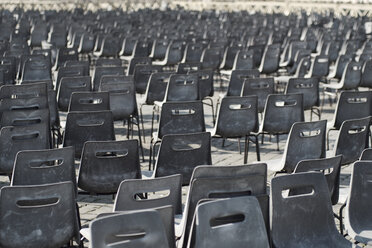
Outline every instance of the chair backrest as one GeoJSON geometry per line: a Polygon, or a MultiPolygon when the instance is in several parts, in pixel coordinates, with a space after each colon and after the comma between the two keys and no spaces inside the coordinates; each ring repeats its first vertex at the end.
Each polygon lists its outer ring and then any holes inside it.
{"type": "Polygon", "coordinates": [[[47,97],[48,93],[47,84],[43,83],[31,83],[33,84],[19,85],[4,85],[0,87],[0,99],[9,98],[28,98],[43,97],[47,97]]]}
{"type": "Polygon", "coordinates": [[[110,99],[109,92],[73,92],[71,95],[70,102],[68,110],[68,112],[79,111],[99,111],[110,110],[110,99]]]}
{"type": "Polygon", "coordinates": [[[360,62],[352,61],[348,63],[343,73],[340,83],[343,83],[342,89],[345,90],[357,89],[359,87],[361,80],[361,75],[362,75],[361,71],[362,67],[362,63],[360,62]]]}
{"type": "Polygon", "coordinates": [[[325,176],[327,182],[331,197],[332,205],[336,205],[338,203],[339,195],[340,178],[341,164],[342,157],[343,156],[339,155],[334,157],[317,159],[301,160],[296,166],[294,173],[298,173],[314,171],[321,171],[325,176]]]}
{"type": "Polygon", "coordinates": [[[269,74],[275,72],[279,69],[280,55],[281,50],[279,46],[277,44],[273,44],[267,46],[263,55],[259,71],[264,74],[269,74]]]}
{"type": "Polygon", "coordinates": [[[258,104],[258,113],[262,113],[264,110],[268,95],[273,94],[274,94],[275,89],[275,85],[274,78],[249,78],[245,80],[244,79],[243,88],[242,86],[241,96],[248,96],[255,95],[257,96],[258,104]]]}
{"type": "Polygon", "coordinates": [[[185,62],[183,63],[179,63],[177,66],[177,74],[188,74],[190,72],[194,71],[198,71],[202,69],[202,63],[200,62],[185,62]]]}
{"type": "Polygon", "coordinates": [[[345,120],[356,119],[367,117],[371,115],[372,93],[368,91],[343,91],[340,95],[338,101],[335,112],[334,117],[333,124],[333,128],[339,129],[341,125],[345,120]]]}
{"type": "Polygon", "coordinates": [[[124,141],[97,141],[85,142],[82,153],[78,179],[78,186],[85,191],[98,194],[116,193],[121,182],[126,179],[136,179],[141,178],[139,158],[138,147],[138,140],[126,140],[124,141]]]}
{"type": "Polygon", "coordinates": [[[95,64],[98,67],[120,67],[122,66],[122,62],[121,59],[117,58],[108,58],[100,57],[102,58],[98,58],[95,64]]]}
{"type": "Polygon", "coordinates": [[[112,111],[114,120],[123,120],[127,119],[131,116],[137,114],[137,108],[136,95],[135,88],[132,76],[103,76],[100,84],[99,91],[105,92],[109,92],[109,100],[110,110],[112,111]]]}
{"type": "Polygon", "coordinates": [[[329,71],[329,59],[327,55],[319,55],[317,56],[316,56],[311,66],[310,71],[311,77],[315,77],[320,78],[328,75],[329,71]]]}
{"type": "MultiPolygon", "coordinates": [[[[267,168],[266,164],[259,163],[261,164],[256,164],[241,166],[199,166],[195,168],[190,183],[190,189],[187,198],[184,213],[185,224],[184,229],[183,236],[186,240],[189,236],[196,207],[200,200],[204,199],[213,198],[211,199],[252,195],[260,197],[265,196],[261,199],[267,204],[262,203],[261,207],[263,215],[268,225],[268,201],[268,197],[265,197],[266,193],[267,168]]],[[[187,242],[183,242],[183,247],[186,247],[187,242]]]]}
{"type": "Polygon", "coordinates": [[[168,46],[171,41],[167,39],[155,39],[153,43],[152,51],[150,55],[150,57],[154,59],[155,60],[163,60],[165,57],[168,46]]]}
{"type": "Polygon", "coordinates": [[[198,75],[192,74],[175,74],[170,76],[169,82],[166,91],[164,100],[169,102],[180,101],[194,101],[199,100],[199,92],[198,75]]]}
{"type": "Polygon", "coordinates": [[[74,186],[72,182],[61,182],[61,183],[32,186],[8,186],[1,188],[0,193],[0,243],[2,247],[42,247],[46,245],[54,247],[59,247],[64,245],[74,238],[78,242],[80,242],[78,214],[77,216],[74,186]],[[20,228],[19,223],[24,223],[20,228]]]}
{"type": "Polygon", "coordinates": [[[234,63],[232,68],[233,70],[237,70],[254,69],[254,54],[253,50],[249,50],[243,51],[245,50],[241,50],[239,51],[238,51],[235,57],[234,63]]]}
{"type": "Polygon", "coordinates": [[[336,61],[335,66],[336,70],[335,74],[335,78],[341,79],[341,78],[348,63],[352,61],[352,55],[348,54],[342,54],[344,55],[339,55],[338,59],[336,61]]]}
{"type": "Polygon", "coordinates": [[[64,148],[42,150],[22,151],[18,152],[15,159],[11,182],[11,186],[22,185],[37,185],[70,181],[73,183],[75,191],[77,190],[76,185],[76,179],[74,159],[74,147],[66,147],[64,148]]]}
{"type": "Polygon", "coordinates": [[[128,179],[121,182],[115,198],[114,211],[126,211],[146,209],[155,208],[168,205],[172,206],[175,214],[182,214],[182,175],[178,174],[179,175],[173,175],[149,179],[128,179]],[[140,197],[148,193],[147,199],[141,199],[140,197]],[[155,193],[154,197],[149,197],[149,193],[155,193]]]}
{"type": "Polygon", "coordinates": [[[78,53],[76,49],[74,48],[68,48],[62,47],[58,49],[58,51],[56,61],[55,68],[58,68],[62,66],[66,61],[77,60],[78,60],[78,53]]]}
{"type": "Polygon", "coordinates": [[[303,122],[304,120],[303,98],[302,94],[274,94],[268,96],[267,101],[265,107],[263,121],[261,127],[261,131],[267,132],[273,134],[289,133],[290,129],[295,122],[303,122]]]}
{"type": "Polygon", "coordinates": [[[203,98],[210,96],[211,98],[214,94],[214,83],[213,79],[214,75],[214,71],[210,69],[204,69],[206,70],[190,71],[189,70],[188,74],[194,74],[198,75],[199,95],[199,99],[205,99],[203,98]]]}
{"type": "Polygon", "coordinates": [[[371,186],[370,177],[372,173],[372,166],[371,161],[358,161],[353,164],[351,177],[350,188],[346,205],[345,227],[349,235],[360,242],[367,243],[369,242],[369,239],[362,234],[372,225],[368,220],[370,215],[371,204],[370,200],[372,196],[371,194],[372,190],[371,186]]]}
{"type": "Polygon", "coordinates": [[[169,248],[168,240],[165,231],[164,225],[159,213],[155,210],[144,210],[142,211],[119,214],[99,218],[91,222],[89,227],[92,239],[90,241],[90,248],[108,248],[113,246],[117,247],[136,248],[134,247],[151,248],[169,248]]]}
{"type": "Polygon", "coordinates": [[[366,61],[363,66],[362,69],[361,82],[360,86],[365,87],[372,88],[372,59],[367,61],[366,61]]]}
{"type": "Polygon", "coordinates": [[[133,58],[132,58],[128,67],[127,74],[128,75],[133,75],[134,71],[136,65],[151,65],[151,58],[147,57],[135,57],[133,58]]]}
{"type": "Polygon", "coordinates": [[[241,93],[242,87],[245,80],[249,78],[255,78],[259,77],[260,73],[258,70],[254,69],[250,70],[236,70],[232,71],[227,92],[227,95],[230,96],[239,96],[241,93]]]}
{"type": "Polygon", "coordinates": [[[62,78],[65,77],[79,77],[84,76],[84,66],[76,66],[72,67],[60,67],[58,70],[57,78],[56,83],[56,89],[58,89],[62,78]]]}
{"type": "Polygon", "coordinates": [[[91,34],[86,32],[86,33],[83,34],[79,44],[78,51],[80,53],[88,53],[93,51],[95,42],[95,38],[94,34],[91,34]]]}
{"type": "Polygon", "coordinates": [[[199,165],[212,165],[211,150],[211,138],[209,132],[204,132],[202,133],[176,134],[171,134],[163,136],[156,162],[154,172],[156,177],[166,176],[174,174],[182,174],[182,185],[188,185],[194,168],[199,165]]]}
{"type": "Polygon", "coordinates": [[[199,204],[198,205],[195,212],[195,219],[192,234],[189,238],[188,247],[197,247],[201,248],[214,247],[265,247],[270,248],[264,221],[259,203],[255,196],[247,196],[243,197],[239,197],[215,200],[199,204]],[[229,232],[229,236],[225,234],[229,232]],[[245,232],[245,236],[241,234],[245,232]]]}
{"type": "Polygon", "coordinates": [[[342,242],[337,239],[344,239],[337,230],[333,217],[333,212],[329,194],[329,190],[324,176],[318,172],[308,172],[282,176],[273,178],[271,182],[271,225],[273,245],[276,247],[306,247],[308,243],[315,247],[351,247],[346,245],[349,241],[342,242]],[[288,194],[286,190],[300,189],[305,190],[299,194],[293,195],[288,194]],[[337,246],[337,244],[344,244],[344,246],[337,246]]]}
{"type": "Polygon", "coordinates": [[[252,132],[258,132],[258,117],[257,100],[257,96],[232,96],[222,98],[220,108],[217,116],[216,127],[216,134],[226,138],[243,137],[250,134],[252,132]]]}
{"type": "Polygon", "coordinates": [[[47,123],[38,123],[38,124],[23,126],[12,126],[2,127],[0,131],[0,171],[8,174],[12,174],[15,159],[18,152],[23,150],[27,150],[50,149],[50,143],[49,136],[45,130],[49,130],[49,127],[47,123]]]}
{"type": "Polygon", "coordinates": [[[360,160],[372,160],[372,148],[368,148],[364,149],[361,155],[360,160]]]}
{"type": "Polygon", "coordinates": [[[64,63],[64,67],[72,67],[81,66],[85,69],[83,71],[83,76],[90,76],[90,66],[89,61],[83,61],[73,60],[71,61],[67,61],[64,63]]]}
{"type": "Polygon", "coordinates": [[[37,57],[31,57],[24,61],[24,65],[22,69],[23,70],[22,77],[22,81],[37,81],[50,80],[52,79],[51,70],[51,64],[49,60],[48,62],[48,58],[41,55],[30,55],[33,56],[39,56],[37,57]]]}
{"type": "Polygon", "coordinates": [[[91,91],[92,86],[91,85],[91,77],[89,76],[79,76],[75,77],[63,77],[60,82],[60,86],[59,86],[57,95],[58,103],[58,108],[63,111],[68,111],[71,96],[73,92],[87,92],[91,91]]]}
{"type": "Polygon", "coordinates": [[[91,112],[86,111],[82,112],[71,112],[67,114],[66,121],[66,126],[63,141],[63,146],[75,146],[75,157],[79,158],[81,154],[83,146],[86,141],[100,141],[115,140],[115,136],[114,129],[112,113],[111,111],[95,111],[91,112]]]}
{"type": "Polygon", "coordinates": [[[195,101],[193,102],[165,102],[162,106],[159,123],[158,134],[160,138],[167,134],[181,134],[188,133],[205,132],[205,123],[204,118],[203,103],[200,101],[195,101]]]}
{"type": "Polygon", "coordinates": [[[94,91],[98,91],[101,80],[103,76],[109,76],[107,75],[114,76],[124,76],[124,68],[119,66],[106,67],[104,66],[97,66],[94,71],[93,82],[93,89],[94,91]]]}
{"type": "Polygon", "coordinates": [[[326,128],[327,120],[320,120],[322,121],[310,122],[297,122],[293,124],[289,133],[285,149],[283,154],[282,161],[284,168],[283,168],[286,172],[291,173],[295,170],[297,163],[302,160],[309,159],[318,159],[325,158],[326,154],[326,128]]]}
{"type": "Polygon", "coordinates": [[[223,56],[224,49],[222,49],[219,47],[215,47],[211,48],[206,48],[203,52],[201,57],[202,67],[204,69],[210,69],[215,70],[219,68],[222,60],[223,56]]]}
{"type": "Polygon", "coordinates": [[[369,130],[370,122],[370,117],[365,117],[367,118],[346,120],[342,123],[333,151],[334,156],[341,154],[342,156],[342,164],[347,164],[356,161],[360,156],[362,152],[367,146],[367,142],[369,130]]]}
{"type": "Polygon", "coordinates": [[[146,104],[151,105],[153,105],[155,101],[163,101],[164,99],[168,83],[172,74],[172,72],[159,72],[155,73],[152,73],[149,79],[149,80],[145,94],[146,104]]]}
{"type": "Polygon", "coordinates": [[[136,88],[136,92],[142,94],[146,91],[148,83],[150,76],[154,73],[162,72],[163,70],[162,66],[156,65],[146,65],[138,64],[140,65],[136,65],[133,73],[134,77],[134,80],[136,88]]]}
{"type": "Polygon", "coordinates": [[[184,48],[183,41],[173,41],[169,44],[165,57],[166,65],[175,65],[182,61],[184,50],[184,48]]]}
{"type": "Polygon", "coordinates": [[[319,106],[320,102],[319,93],[319,79],[317,78],[290,78],[286,88],[285,94],[294,93],[302,93],[303,95],[303,102],[304,110],[309,110],[313,107],[315,106],[319,106]]]}
{"type": "Polygon", "coordinates": [[[188,43],[185,49],[185,53],[184,57],[185,62],[200,62],[201,58],[202,55],[205,48],[204,44],[200,43],[188,43]]]}

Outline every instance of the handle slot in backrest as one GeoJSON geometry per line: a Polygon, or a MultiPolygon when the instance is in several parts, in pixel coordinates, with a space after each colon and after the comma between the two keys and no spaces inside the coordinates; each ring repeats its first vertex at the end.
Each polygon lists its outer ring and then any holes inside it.
{"type": "Polygon", "coordinates": [[[170,196],[170,189],[162,189],[160,190],[151,190],[140,192],[138,192],[132,195],[132,199],[136,201],[145,201],[150,200],[161,199],[166,198],[170,196]]]}
{"type": "Polygon", "coordinates": [[[175,82],[177,86],[180,86],[191,85],[195,83],[194,80],[191,80],[188,79],[184,80],[176,80],[176,82],[175,82]]]}
{"type": "Polygon", "coordinates": [[[313,129],[315,130],[310,130],[302,131],[298,134],[300,134],[300,137],[312,137],[319,136],[321,134],[321,130],[319,129],[313,129]]]}
{"type": "Polygon", "coordinates": [[[249,75],[238,75],[238,79],[244,80],[249,79],[251,79],[253,77],[249,75]]]}
{"type": "Polygon", "coordinates": [[[104,119],[78,119],[76,122],[77,125],[83,127],[85,127],[100,126],[104,125],[105,121],[104,119]]]}
{"type": "Polygon", "coordinates": [[[250,104],[230,104],[229,107],[229,109],[234,111],[235,110],[244,110],[251,109],[252,107],[252,105],[250,104]]]}
{"type": "Polygon", "coordinates": [[[16,203],[17,207],[22,208],[38,208],[51,206],[56,205],[59,203],[59,198],[57,197],[49,197],[51,198],[36,199],[18,200],[16,203]]]}
{"type": "Polygon", "coordinates": [[[368,174],[363,174],[362,176],[363,178],[363,182],[370,184],[372,183],[372,174],[370,174],[366,173],[368,174]]]}
{"type": "Polygon", "coordinates": [[[289,99],[287,100],[279,100],[275,102],[275,106],[278,107],[294,106],[297,105],[297,101],[294,99],[289,99]]]}
{"type": "Polygon", "coordinates": [[[130,242],[132,240],[144,238],[146,236],[146,232],[144,230],[140,229],[136,230],[133,230],[129,231],[126,233],[118,233],[112,234],[106,237],[105,239],[105,243],[107,246],[108,247],[115,246],[126,243],[130,242]]]}
{"type": "Polygon", "coordinates": [[[300,186],[296,186],[289,188],[283,189],[282,192],[282,198],[292,198],[300,196],[312,196],[315,194],[315,190],[313,186],[314,185],[302,185],[300,186]]]}
{"type": "Polygon", "coordinates": [[[64,163],[64,159],[62,158],[54,158],[54,159],[39,161],[30,161],[28,164],[30,168],[41,168],[52,167],[56,167],[60,166],[64,163]]]}
{"type": "Polygon", "coordinates": [[[242,222],[245,220],[245,215],[241,213],[236,213],[238,214],[226,215],[228,216],[217,217],[210,219],[209,223],[211,228],[216,228],[220,227],[224,225],[232,224],[242,222]]]}
{"type": "Polygon", "coordinates": [[[128,149],[117,150],[111,149],[113,150],[101,150],[95,151],[95,156],[98,158],[104,159],[107,158],[120,158],[125,157],[127,156],[129,152],[128,149]]]}
{"type": "Polygon", "coordinates": [[[90,98],[80,98],[79,101],[80,104],[92,104],[96,105],[101,104],[103,103],[103,99],[101,98],[94,98],[88,97],[90,98]]]}
{"type": "Polygon", "coordinates": [[[175,141],[174,144],[171,145],[172,150],[176,152],[180,152],[196,150],[201,148],[202,144],[202,142],[201,141],[190,143],[186,143],[183,141],[175,141]]]}
{"type": "Polygon", "coordinates": [[[193,109],[172,109],[171,112],[172,115],[180,116],[187,115],[194,115],[196,111],[193,109]]]}
{"type": "Polygon", "coordinates": [[[252,89],[266,89],[270,87],[270,84],[266,82],[262,82],[262,81],[260,82],[254,82],[250,84],[252,89]]]}
{"type": "Polygon", "coordinates": [[[74,82],[70,84],[69,83],[68,88],[74,89],[79,88],[83,88],[87,87],[87,84],[83,82],[74,82]]]}
{"type": "Polygon", "coordinates": [[[365,131],[366,130],[366,126],[352,126],[354,127],[350,127],[349,131],[348,129],[348,134],[352,135],[355,134],[361,133],[365,131]]]}
{"type": "Polygon", "coordinates": [[[208,198],[228,198],[233,197],[248,196],[252,195],[252,191],[250,190],[244,190],[246,191],[229,192],[211,192],[208,194],[208,198]]]}
{"type": "Polygon", "coordinates": [[[351,104],[354,104],[365,103],[369,100],[365,97],[350,97],[352,98],[347,98],[347,102],[351,104]]]}
{"type": "Polygon", "coordinates": [[[18,111],[33,110],[37,110],[39,109],[39,105],[31,105],[25,106],[23,105],[19,106],[14,105],[10,107],[10,110],[13,111],[18,111]]]}
{"type": "Polygon", "coordinates": [[[14,126],[21,126],[32,125],[41,123],[42,120],[39,118],[36,118],[32,119],[17,119],[12,121],[11,125],[14,126]]]}
{"type": "Polygon", "coordinates": [[[37,133],[25,134],[15,134],[11,136],[12,140],[17,141],[22,141],[27,140],[34,139],[38,138],[40,134],[38,133],[40,132],[35,132],[37,133]]]}
{"type": "Polygon", "coordinates": [[[314,86],[314,84],[312,83],[299,83],[295,85],[295,88],[300,89],[306,89],[313,88],[314,86]]]}
{"type": "Polygon", "coordinates": [[[199,80],[208,80],[210,78],[209,74],[200,74],[199,76],[199,80]]]}

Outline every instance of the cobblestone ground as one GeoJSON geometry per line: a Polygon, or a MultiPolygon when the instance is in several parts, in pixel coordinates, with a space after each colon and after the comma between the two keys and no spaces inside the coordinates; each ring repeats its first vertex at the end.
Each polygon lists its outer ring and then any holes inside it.
{"type": "MultiPolygon", "coordinates": [[[[96,216],[102,213],[111,212],[113,208],[114,199],[114,195],[101,195],[97,196],[93,195],[79,194],[78,198],[78,202],[80,213],[82,226],[86,227],[90,221],[96,218],[96,216]]],[[[237,139],[229,139],[225,142],[225,146],[222,148],[222,139],[212,139],[212,159],[213,165],[243,165],[243,153],[240,154],[238,150],[238,143],[237,139]]],[[[287,135],[280,136],[280,151],[276,150],[275,138],[272,139],[272,142],[269,141],[269,136],[266,135],[264,144],[260,144],[261,157],[261,161],[264,161],[281,158],[285,146],[287,135]]],[[[146,143],[144,143],[145,162],[140,161],[142,170],[148,170],[148,161],[150,137],[151,121],[152,106],[144,106],[144,113],[146,143]]],[[[333,207],[336,214],[344,201],[345,201],[349,186],[350,180],[351,165],[342,166],[341,174],[340,189],[340,203],[333,207]]],[[[121,122],[115,122],[116,140],[122,140],[126,139],[126,129],[121,122]]],[[[332,120],[335,106],[335,103],[331,107],[327,101],[322,113],[322,119],[332,120]]],[[[213,124],[210,107],[205,106],[205,119],[207,128],[212,128],[213,124]]],[[[256,162],[255,146],[251,144],[248,159],[248,163],[256,162]]],[[[331,132],[330,141],[330,150],[332,150],[334,142],[338,132],[331,132]]],[[[1,177],[1,186],[9,185],[9,178],[1,177]]],[[[186,196],[188,188],[184,186],[183,193],[183,205],[185,202],[186,196]]],[[[60,112],[63,127],[66,116],[66,113],[60,112]]],[[[310,113],[306,110],[305,115],[305,121],[310,121],[310,113]]],[[[268,188],[273,174],[269,172],[268,177],[268,188]]],[[[214,103],[217,103],[217,97],[213,97],[214,103]]],[[[242,148],[242,152],[244,148],[244,141],[242,140],[242,148]]],[[[85,242],[83,246],[88,247],[88,242],[85,242]]],[[[76,168],[78,168],[79,161],[76,161],[76,168]]],[[[219,91],[214,94],[218,96],[219,91]]],[[[339,222],[335,219],[337,226],[339,222]]],[[[137,137],[136,132],[134,138],[137,137]]]]}

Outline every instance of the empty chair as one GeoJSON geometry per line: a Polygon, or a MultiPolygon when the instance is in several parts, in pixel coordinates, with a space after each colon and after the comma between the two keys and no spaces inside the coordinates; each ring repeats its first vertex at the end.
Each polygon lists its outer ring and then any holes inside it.
{"type": "Polygon", "coordinates": [[[79,227],[80,224],[77,216],[74,186],[72,182],[61,182],[61,183],[32,186],[19,186],[3,187],[0,191],[0,243],[2,247],[60,247],[67,244],[74,239],[76,242],[80,243],[79,227]],[[23,223],[22,227],[19,223],[23,223]]]}
{"type": "Polygon", "coordinates": [[[87,92],[91,91],[92,86],[91,85],[91,77],[89,76],[79,76],[75,77],[63,77],[60,82],[60,87],[59,85],[57,96],[58,106],[59,110],[64,111],[68,111],[71,96],[73,92],[87,92]]]}
{"type": "Polygon", "coordinates": [[[319,79],[319,81],[323,82],[326,81],[325,78],[329,73],[329,59],[327,55],[319,55],[317,56],[316,56],[311,66],[309,74],[308,74],[304,77],[308,77],[312,78],[315,77],[319,79]]]}
{"type": "Polygon", "coordinates": [[[63,146],[75,146],[75,157],[80,158],[83,146],[86,141],[100,141],[115,140],[115,135],[114,130],[113,119],[111,111],[97,111],[89,112],[91,111],[77,112],[68,112],[66,119],[66,126],[64,135],[63,140],[63,146]]]}
{"type": "Polygon", "coordinates": [[[97,59],[95,65],[98,67],[118,67],[122,66],[122,62],[121,59],[117,58],[102,58],[102,57],[97,59]]]}
{"type": "Polygon", "coordinates": [[[259,129],[259,134],[273,134],[277,136],[277,150],[279,150],[279,134],[288,134],[294,122],[303,122],[304,120],[303,98],[302,94],[295,93],[297,94],[277,94],[269,95],[266,102],[263,119],[259,129]]]}
{"type": "Polygon", "coordinates": [[[183,43],[184,42],[180,40],[178,41],[174,41],[169,44],[166,52],[165,57],[162,61],[154,61],[153,64],[156,65],[169,66],[173,66],[177,64],[182,61],[184,50],[183,43]]]}
{"type": "Polygon", "coordinates": [[[274,94],[275,89],[275,85],[274,78],[249,78],[245,80],[244,79],[243,88],[242,86],[241,96],[248,96],[255,95],[257,96],[258,104],[258,112],[261,113],[264,111],[265,106],[268,95],[273,94],[274,94]]]}
{"type": "Polygon", "coordinates": [[[206,132],[201,133],[175,134],[170,134],[163,136],[156,162],[154,170],[152,174],[153,177],[160,177],[175,174],[182,174],[182,185],[188,185],[190,181],[191,175],[195,167],[199,165],[212,165],[210,133],[206,132]]]}
{"type": "Polygon", "coordinates": [[[165,94],[164,101],[170,102],[181,101],[195,101],[200,99],[199,92],[198,75],[192,74],[173,74],[175,75],[171,75],[168,84],[165,94]]]}
{"type": "Polygon", "coordinates": [[[371,161],[358,161],[353,164],[352,171],[349,194],[346,204],[345,227],[348,235],[354,240],[363,244],[370,245],[372,241],[370,215],[371,203],[370,205],[371,189],[371,184],[369,178],[371,174],[372,170],[371,161]]]}
{"type": "Polygon", "coordinates": [[[58,49],[57,57],[56,58],[56,62],[54,66],[55,69],[57,69],[63,65],[66,61],[78,60],[78,53],[76,49],[74,48],[68,48],[62,47],[58,49]]]}
{"type": "Polygon", "coordinates": [[[198,71],[202,69],[202,65],[201,62],[187,62],[183,63],[179,63],[177,66],[177,74],[188,74],[189,72],[198,71]]]}
{"type": "Polygon", "coordinates": [[[49,137],[45,131],[49,128],[46,123],[38,123],[38,124],[23,126],[10,126],[2,127],[0,131],[0,171],[9,175],[13,172],[13,168],[16,155],[19,151],[26,150],[31,150],[50,149],[50,144],[49,137]]]}
{"type": "Polygon", "coordinates": [[[110,99],[109,92],[73,92],[71,95],[70,102],[68,110],[68,112],[77,111],[99,111],[110,110],[110,99]]]}
{"type": "Polygon", "coordinates": [[[253,57],[254,55],[253,50],[241,51],[243,50],[239,51],[238,51],[235,57],[234,62],[232,69],[232,70],[249,69],[254,69],[254,61],[253,57]]]}
{"type": "Polygon", "coordinates": [[[251,78],[255,78],[259,77],[260,73],[258,70],[252,69],[254,70],[236,70],[232,71],[227,92],[227,96],[239,96],[241,93],[242,87],[245,80],[251,78]]]}
{"type": "Polygon", "coordinates": [[[361,155],[360,160],[372,160],[372,148],[367,148],[364,150],[363,151],[361,155]]]}
{"type": "Polygon", "coordinates": [[[178,174],[168,176],[149,179],[127,179],[121,182],[115,200],[114,207],[114,211],[126,211],[155,208],[169,205],[173,207],[175,214],[182,214],[182,175],[178,174]],[[152,193],[151,192],[157,195],[157,197],[149,198],[147,201],[140,198],[141,196],[152,193]]]}
{"type": "Polygon", "coordinates": [[[48,62],[48,58],[40,55],[36,55],[41,57],[31,57],[27,59],[24,63],[22,77],[22,81],[39,81],[52,80],[51,69],[51,65],[49,60],[48,62]]]}
{"type": "Polygon", "coordinates": [[[37,150],[21,151],[17,153],[14,165],[11,182],[11,186],[22,185],[36,185],[52,183],[56,183],[70,181],[73,183],[75,192],[76,190],[76,180],[74,158],[74,147],[66,147],[57,149],[37,150]]]}
{"type": "Polygon", "coordinates": [[[251,196],[230,198],[204,202],[199,204],[198,205],[195,212],[193,231],[191,232],[194,234],[189,237],[188,248],[199,247],[197,248],[216,247],[266,247],[266,248],[270,247],[264,222],[261,209],[256,197],[251,196]]]}
{"type": "Polygon", "coordinates": [[[79,77],[84,76],[84,67],[82,66],[75,66],[73,67],[60,67],[58,70],[56,83],[55,85],[57,90],[58,90],[61,80],[64,77],[79,77]]]}
{"type": "Polygon", "coordinates": [[[138,147],[138,141],[134,140],[126,140],[124,141],[93,141],[84,143],[79,170],[78,183],[79,188],[91,193],[100,194],[112,194],[116,193],[121,182],[126,179],[136,179],[141,178],[138,147]]]}
{"type": "Polygon", "coordinates": [[[151,58],[147,57],[136,57],[132,58],[129,64],[127,72],[127,75],[133,75],[136,65],[151,65],[151,58]]]}
{"type": "Polygon", "coordinates": [[[306,173],[302,173],[282,176],[273,178],[271,184],[271,224],[273,247],[284,247],[288,248],[295,247],[353,247],[352,243],[346,240],[337,230],[333,217],[333,212],[327,184],[323,175],[318,172],[310,172],[306,173]],[[299,189],[300,187],[303,191],[298,194],[286,194],[286,190],[299,189]]]}
{"type": "Polygon", "coordinates": [[[362,71],[361,78],[360,86],[363,87],[372,88],[372,59],[367,61],[366,61],[362,67],[362,71]]]}
{"type": "Polygon", "coordinates": [[[108,248],[113,246],[126,248],[124,247],[162,248],[170,248],[166,235],[164,225],[159,213],[155,210],[144,210],[142,211],[134,212],[111,215],[106,217],[98,218],[90,223],[89,227],[91,240],[90,241],[90,248],[108,248]]]}
{"type": "Polygon", "coordinates": [[[342,155],[342,164],[348,164],[358,160],[362,152],[368,145],[367,141],[368,137],[370,122],[370,117],[366,117],[368,118],[345,120],[342,124],[339,133],[332,151],[330,151],[330,156],[342,155]]]}
{"type": "MultiPolygon", "coordinates": [[[[211,137],[220,137],[224,139],[229,138],[238,138],[240,143],[240,139],[241,137],[245,138],[244,163],[247,163],[248,158],[249,138],[252,133],[256,133],[259,127],[258,120],[257,96],[250,96],[240,97],[228,96],[223,98],[222,98],[220,107],[219,111],[217,115],[217,119],[216,124],[214,128],[211,132],[211,137]]],[[[252,136],[255,138],[255,142],[257,155],[257,160],[260,160],[259,148],[258,147],[259,145],[257,136],[252,136]]],[[[240,152],[240,145],[239,150],[240,152]]]]}
{"type": "Polygon", "coordinates": [[[318,159],[325,158],[326,154],[325,146],[326,128],[327,120],[323,120],[315,122],[297,122],[293,124],[289,133],[287,141],[282,158],[281,159],[265,161],[267,164],[269,170],[277,172],[282,171],[280,172],[292,173],[295,169],[298,163],[303,160],[310,159],[318,159]]]}
{"type": "Polygon", "coordinates": [[[64,67],[71,67],[82,66],[84,68],[83,72],[83,76],[90,76],[90,66],[89,61],[81,61],[73,60],[71,61],[67,61],[64,63],[64,67]]]}
{"type": "Polygon", "coordinates": [[[142,94],[146,92],[146,91],[150,76],[154,73],[162,72],[163,70],[162,66],[156,65],[143,65],[139,64],[141,65],[136,65],[133,73],[134,77],[134,80],[136,88],[136,92],[142,94]]]}
{"type": "Polygon", "coordinates": [[[279,44],[273,44],[267,46],[264,52],[261,63],[259,69],[260,73],[265,74],[271,74],[275,72],[279,69],[280,55],[281,49],[280,51],[280,46],[277,45],[279,44]]]}
{"type": "Polygon", "coordinates": [[[240,166],[199,166],[195,168],[190,183],[190,189],[187,196],[182,222],[184,224],[176,231],[176,235],[181,235],[179,242],[179,247],[187,247],[187,240],[189,236],[196,207],[200,200],[245,196],[251,195],[256,196],[260,204],[263,216],[268,230],[269,222],[269,199],[266,190],[266,185],[267,169],[266,164],[259,163],[261,164],[256,164],[240,166]]]}
{"type": "Polygon", "coordinates": [[[93,82],[93,89],[94,91],[98,91],[101,80],[103,76],[124,76],[124,68],[122,67],[116,67],[118,66],[111,67],[97,66],[94,71],[93,82]]]}
{"type": "Polygon", "coordinates": [[[294,173],[300,173],[314,171],[318,171],[322,172],[325,176],[328,186],[331,198],[332,205],[337,205],[339,198],[340,176],[342,155],[336,155],[338,156],[327,158],[315,159],[301,160],[296,166],[294,173]]]}

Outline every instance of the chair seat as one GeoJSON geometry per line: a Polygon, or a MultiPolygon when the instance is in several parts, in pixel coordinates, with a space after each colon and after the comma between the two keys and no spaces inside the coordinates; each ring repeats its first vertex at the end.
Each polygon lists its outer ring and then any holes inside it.
{"type": "Polygon", "coordinates": [[[80,230],[80,234],[87,240],[89,240],[87,241],[91,240],[90,230],[87,226],[87,228],[83,228],[80,230]]]}
{"type": "Polygon", "coordinates": [[[284,166],[284,165],[281,158],[280,159],[276,159],[265,161],[263,162],[267,164],[267,167],[270,172],[271,171],[277,172],[283,170],[284,166]]]}
{"type": "Polygon", "coordinates": [[[149,179],[154,178],[154,171],[144,171],[140,172],[142,173],[142,179],[149,179]]]}
{"type": "Polygon", "coordinates": [[[221,76],[231,76],[232,72],[232,70],[221,70],[220,72],[221,76]]]}

